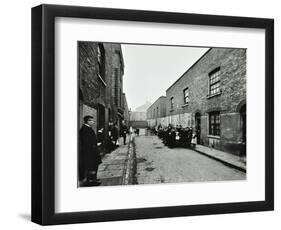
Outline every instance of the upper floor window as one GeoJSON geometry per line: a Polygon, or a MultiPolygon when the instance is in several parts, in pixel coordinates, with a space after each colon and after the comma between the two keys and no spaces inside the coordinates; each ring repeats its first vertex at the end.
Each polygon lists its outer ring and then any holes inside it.
{"type": "Polygon", "coordinates": [[[209,74],[209,94],[210,96],[213,95],[220,93],[220,75],[221,73],[220,68],[221,67],[217,68],[211,72],[209,74]]]}
{"type": "Polygon", "coordinates": [[[185,88],[183,92],[184,94],[184,104],[188,104],[189,100],[189,90],[187,87],[186,90],[185,88]]]}
{"type": "Polygon", "coordinates": [[[100,77],[104,80],[105,78],[105,51],[103,45],[100,43],[99,43],[97,48],[97,52],[98,64],[99,68],[98,73],[100,77]]]}
{"type": "Polygon", "coordinates": [[[171,97],[170,99],[170,103],[171,109],[174,109],[174,97],[171,97]]]}
{"type": "Polygon", "coordinates": [[[209,114],[209,134],[212,135],[216,136],[220,136],[220,112],[212,112],[210,113],[209,114]]]}

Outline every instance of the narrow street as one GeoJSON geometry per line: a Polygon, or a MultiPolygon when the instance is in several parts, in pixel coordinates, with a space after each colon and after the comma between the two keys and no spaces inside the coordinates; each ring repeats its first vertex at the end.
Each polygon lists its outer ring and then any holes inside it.
{"type": "Polygon", "coordinates": [[[242,180],[246,179],[246,174],[238,170],[229,167],[217,161],[200,154],[196,151],[185,148],[175,148],[171,149],[164,145],[160,139],[156,136],[135,136],[135,147],[137,162],[136,180],[138,184],[172,183],[185,182],[212,181],[235,180],[242,180]]]}

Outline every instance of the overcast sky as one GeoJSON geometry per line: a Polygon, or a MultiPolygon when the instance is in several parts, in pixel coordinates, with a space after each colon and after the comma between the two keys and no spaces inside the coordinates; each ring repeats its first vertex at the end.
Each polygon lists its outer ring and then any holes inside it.
{"type": "Polygon", "coordinates": [[[122,44],[122,49],[125,68],[123,86],[126,96],[129,108],[133,110],[148,101],[152,103],[162,95],[166,95],[166,89],[174,83],[185,71],[205,53],[209,49],[205,48],[185,47],[166,46],[134,45],[122,44]]]}

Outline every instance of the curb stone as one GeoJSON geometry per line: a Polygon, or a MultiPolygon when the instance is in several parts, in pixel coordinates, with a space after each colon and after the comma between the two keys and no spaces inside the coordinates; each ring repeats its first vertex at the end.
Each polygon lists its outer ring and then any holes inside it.
{"type": "Polygon", "coordinates": [[[231,163],[226,161],[214,156],[207,154],[202,151],[198,150],[195,148],[196,149],[192,149],[195,151],[210,158],[220,162],[228,166],[236,169],[245,173],[246,173],[246,169],[237,165],[231,163]]]}

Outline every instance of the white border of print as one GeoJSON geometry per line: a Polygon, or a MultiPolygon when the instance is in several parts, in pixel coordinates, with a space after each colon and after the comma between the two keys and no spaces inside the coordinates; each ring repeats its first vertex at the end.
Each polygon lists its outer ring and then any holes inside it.
{"type": "Polygon", "coordinates": [[[203,204],[236,202],[265,200],[265,94],[265,31],[261,29],[250,29],[207,26],[177,25],[172,24],[132,22],[104,20],[61,18],[56,18],[55,25],[55,73],[56,85],[55,126],[56,130],[55,151],[55,212],[72,212],[137,208],[203,204]],[[232,47],[247,48],[247,180],[241,181],[190,183],[155,185],[97,187],[77,189],[77,61],[77,40],[128,43],[157,44],[214,47],[232,47]]]}

